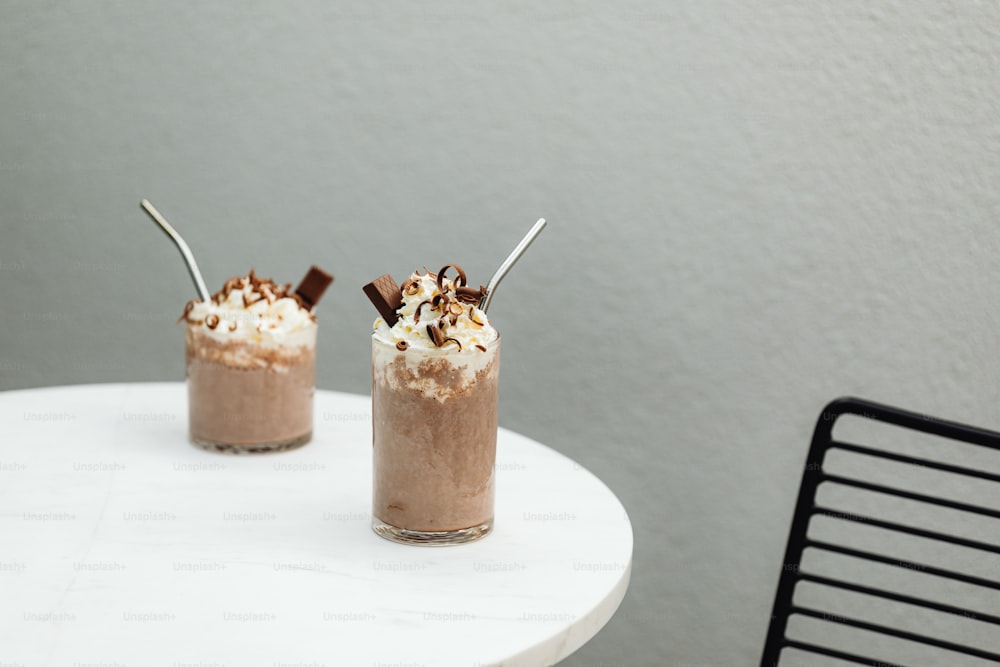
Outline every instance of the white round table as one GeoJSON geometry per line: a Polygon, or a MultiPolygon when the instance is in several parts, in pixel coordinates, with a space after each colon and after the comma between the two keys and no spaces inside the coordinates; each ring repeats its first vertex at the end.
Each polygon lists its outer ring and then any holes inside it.
{"type": "Polygon", "coordinates": [[[307,447],[278,454],[235,456],[207,452],[188,445],[186,393],[183,382],[73,386],[0,392],[0,421],[4,428],[0,450],[0,633],[3,664],[201,667],[548,665],[564,658],[593,637],[615,612],[629,584],[633,543],[630,521],[621,503],[599,479],[567,457],[514,432],[499,430],[495,531],[476,544],[436,548],[399,545],[376,536],[370,528],[371,472],[370,397],[317,390],[314,439],[307,447]]]}

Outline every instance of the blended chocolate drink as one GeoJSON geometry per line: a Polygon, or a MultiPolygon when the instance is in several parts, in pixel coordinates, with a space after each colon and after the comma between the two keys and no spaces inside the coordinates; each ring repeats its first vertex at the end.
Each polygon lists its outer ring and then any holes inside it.
{"type": "Polygon", "coordinates": [[[272,280],[259,278],[251,271],[247,276],[231,278],[207,303],[197,300],[187,303],[183,317],[186,322],[186,371],[189,402],[189,430],[192,443],[206,449],[231,453],[251,453],[286,450],[306,444],[312,437],[317,323],[312,310],[315,300],[305,299],[302,286],[294,293],[289,285],[279,285],[272,280]]]}
{"type": "Polygon", "coordinates": [[[398,289],[388,276],[380,277],[378,287],[367,286],[365,292],[384,291],[389,297],[382,316],[376,320],[372,340],[373,404],[373,529],[380,535],[394,541],[413,544],[444,545],[468,542],[487,535],[493,526],[500,338],[477,305],[482,296],[482,290],[465,287],[465,276],[459,267],[450,264],[438,273],[415,273],[398,289]],[[451,265],[459,271],[455,280],[444,275],[451,265]]]}

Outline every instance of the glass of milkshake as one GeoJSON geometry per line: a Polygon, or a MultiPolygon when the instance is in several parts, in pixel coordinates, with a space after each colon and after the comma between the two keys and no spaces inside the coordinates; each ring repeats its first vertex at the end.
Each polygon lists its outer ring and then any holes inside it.
{"type": "Polygon", "coordinates": [[[469,542],[487,535],[493,527],[500,337],[478,305],[483,295],[483,288],[466,288],[464,271],[450,264],[436,274],[415,272],[398,288],[388,275],[364,288],[383,315],[375,320],[372,342],[373,404],[373,531],[388,539],[407,544],[446,545],[469,542]],[[459,275],[448,279],[446,272],[453,267],[459,275]]]}
{"type": "Polygon", "coordinates": [[[229,453],[254,453],[287,450],[307,444],[312,437],[317,321],[312,309],[319,297],[303,298],[310,291],[302,286],[293,292],[290,284],[281,285],[268,278],[258,278],[251,269],[249,275],[231,278],[209,301],[193,300],[187,303],[182,319],[186,322],[186,372],[189,403],[189,432],[191,443],[205,449],[229,453]]]}

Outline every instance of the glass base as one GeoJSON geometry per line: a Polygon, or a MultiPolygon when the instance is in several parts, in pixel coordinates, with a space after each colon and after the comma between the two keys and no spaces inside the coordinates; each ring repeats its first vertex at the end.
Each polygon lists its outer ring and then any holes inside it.
{"type": "Polygon", "coordinates": [[[482,524],[468,528],[450,531],[417,531],[404,529],[389,525],[377,518],[373,517],[372,528],[375,533],[388,540],[403,544],[426,546],[448,546],[469,543],[481,539],[491,532],[493,523],[492,519],[482,524]]]}
{"type": "Polygon", "coordinates": [[[222,443],[204,440],[191,436],[190,440],[193,445],[199,448],[210,451],[236,455],[280,452],[298,448],[310,442],[312,435],[312,430],[305,434],[289,440],[266,443],[248,443],[244,444],[222,443]]]}

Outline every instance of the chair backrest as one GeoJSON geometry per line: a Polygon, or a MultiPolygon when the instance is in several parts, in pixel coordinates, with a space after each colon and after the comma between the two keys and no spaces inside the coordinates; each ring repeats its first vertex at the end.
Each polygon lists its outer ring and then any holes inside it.
{"type": "Polygon", "coordinates": [[[770,667],[791,659],[788,654],[812,656],[803,664],[838,664],[836,660],[873,665],[901,665],[897,651],[919,664],[951,664],[964,656],[1000,663],[1000,433],[934,418],[854,398],[842,398],[829,403],[818,419],[803,474],[760,665],[770,667]],[[843,422],[895,438],[891,443],[834,439],[834,425],[847,414],[856,416],[843,422]],[[790,622],[806,629],[805,638],[792,636],[790,622]],[[826,598],[833,598],[839,607],[825,608],[826,598]],[[876,648],[892,654],[871,656],[876,648]],[[939,656],[935,662],[926,658],[927,652],[939,656]],[[914,650],[925,658],[912,659],[914,650]]]}

